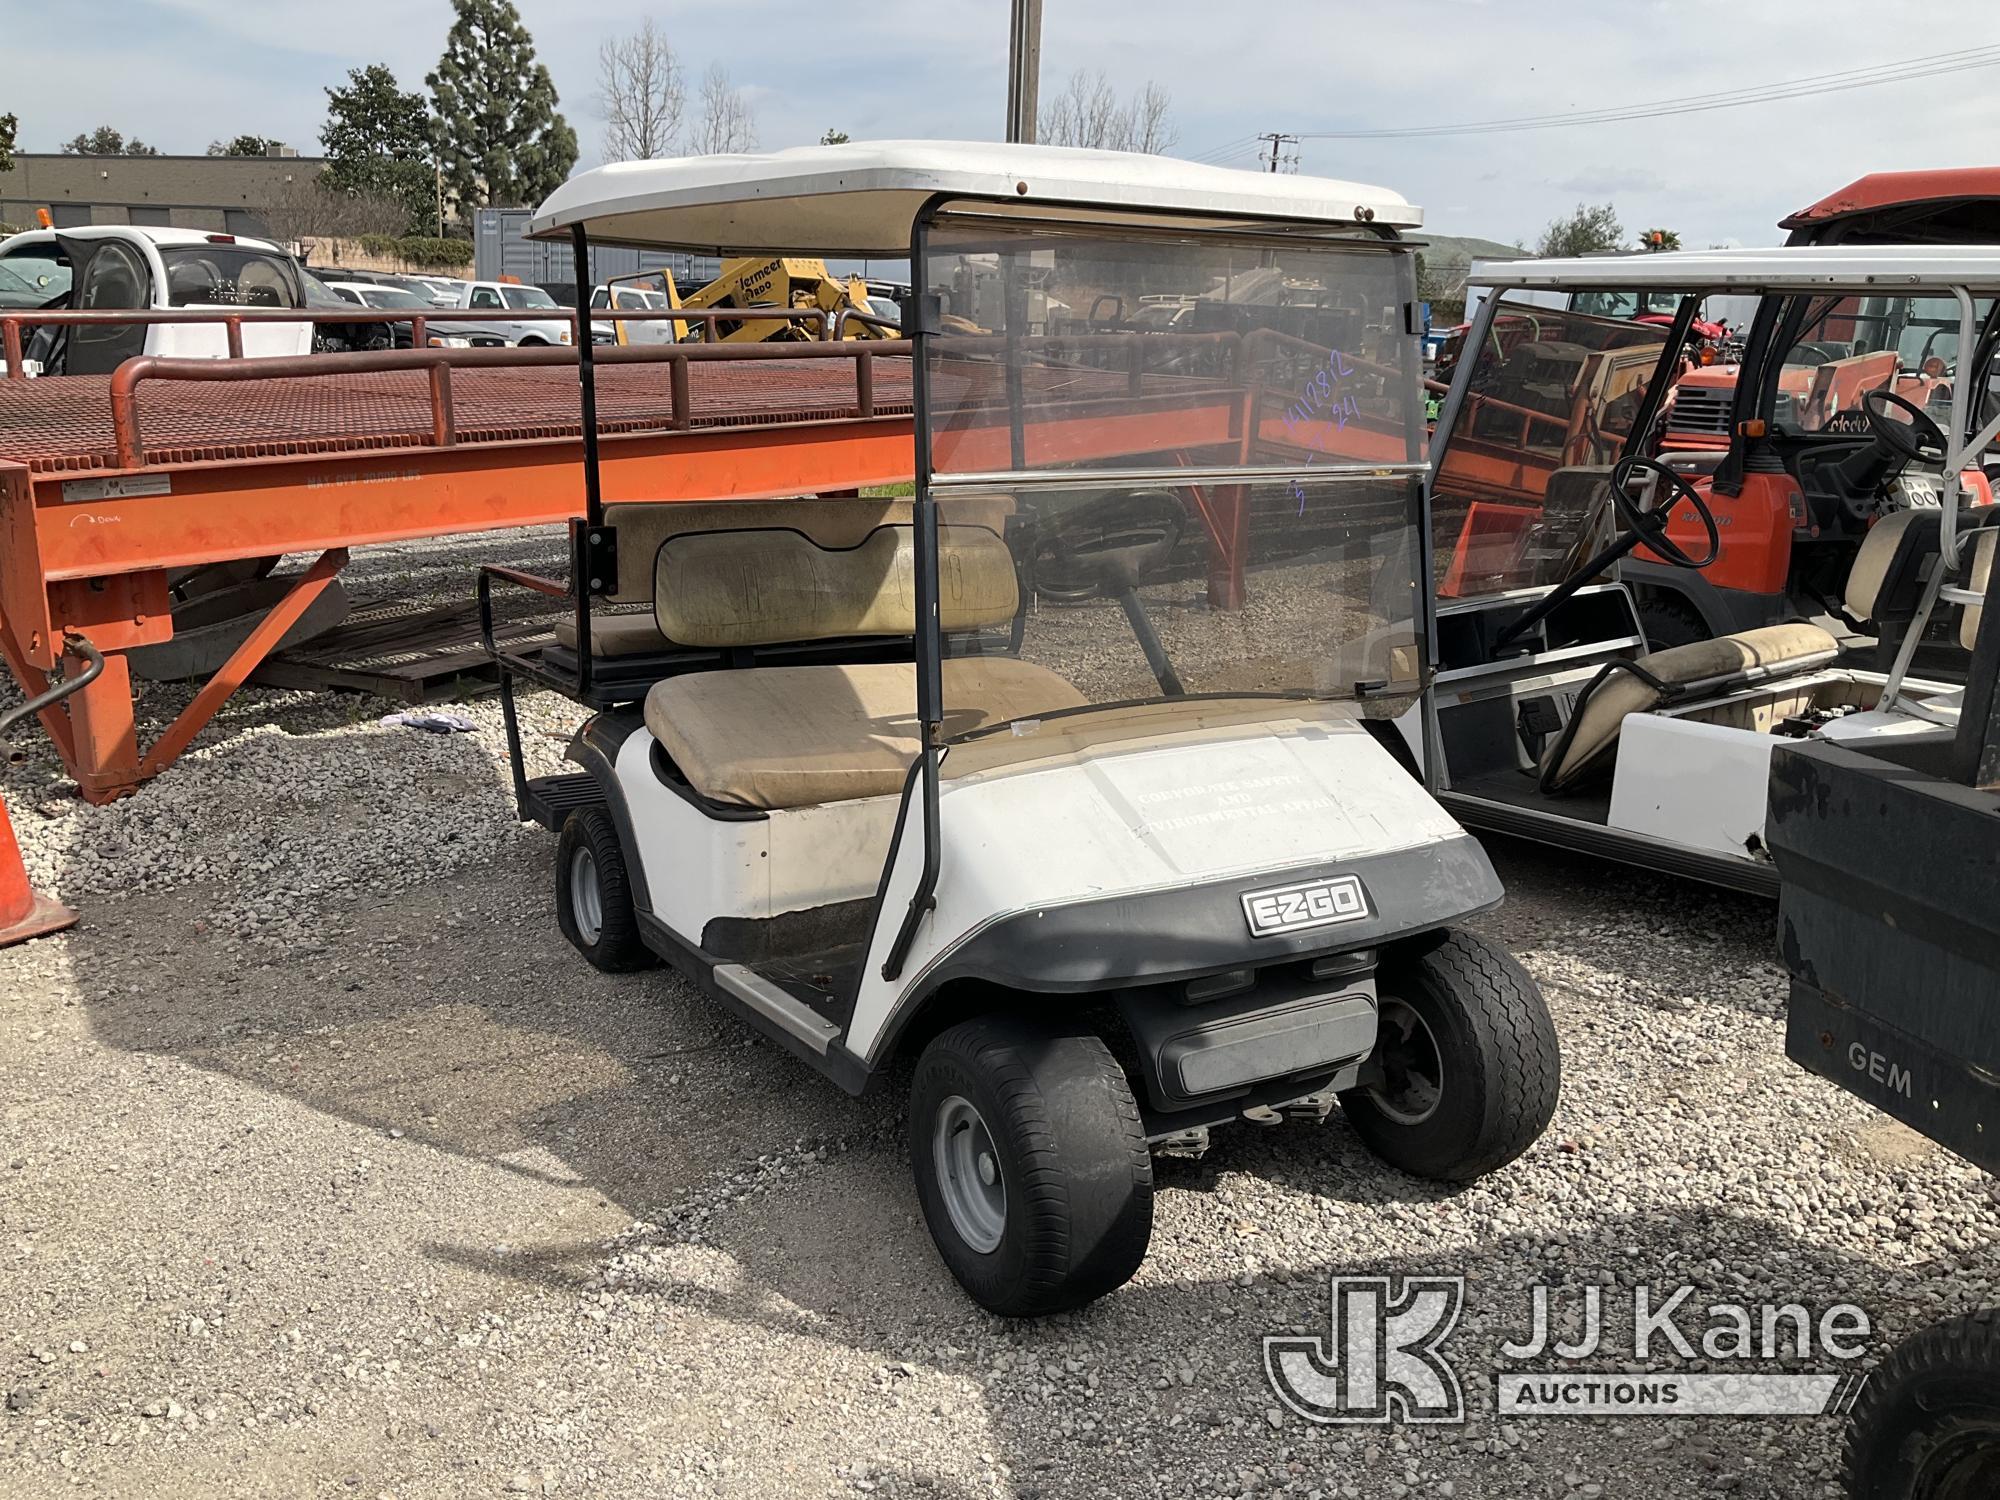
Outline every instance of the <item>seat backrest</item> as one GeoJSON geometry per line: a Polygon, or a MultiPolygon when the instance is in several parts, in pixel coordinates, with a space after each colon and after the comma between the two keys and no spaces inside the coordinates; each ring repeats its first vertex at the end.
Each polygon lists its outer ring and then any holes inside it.
{"type": "MultiPolygon", "coordinates": [[[[605,506],[604,523],[617,531],[618,573],[614,603],[648,603],[655,598],[656,562],[667,540],[685,534],[757,529],[793,530],[826,548],[856,547],[881,525],[912,525],[912,500],[905,498],[825,498],[809,497],[712,502],[702,501],[619,502],[605,506]]],[[[1016,505],[1010,496],[997,496],[986,502],[953,501],[953,521],[975,521],[1001,534],[1016,505]]]]}
{"type": "Polygon", "coordinates": [[[1885,514],[1869,529],[1851,565],[1845,587],[1845,608],[1856,620],[1889,623],[1912,619],[1918,606],[1927,560],[1937,555],[1942,515],[1935,510],[1906,509],[1885,514]]]}
{"type": "MultiPolygon", "coordinates": [[[[908,524],[878,525],[852,546],[827,546],[798,530],[777,528],[731,529],[670,536],[659,548],[655,572],[654,611],[659,630],[670,640],[694,647],[733,648],[855,637],[912,635],[917,628],[915,530],[908,524]]],[[[944,631],[963,631],[1008,624],[1019,610],[1020,596],[1011,551],[998,532],[982,526],[953,524],[939,527],[939,608],[944,631]]]]}
{"type": "Polygon", "coordinates": [[[1638,662],[1644,677],[1611,664],[1589,683],[1574,705],[1570,722],[1544,752],[1541,769],[1541,786],[1551,792],[1563,790],[1615,746],[1625,716],[1650,711],[1676,690],[1727,691],[1752,682],[1814,670],[1831,663],[1839,655],[1839,643],[1826,631],[1810,623],[1792,622],[1691,643],[1642,656],[1638,662]]]}
{"type": "MultiPolygon", "coordinates": [[[[1971,558],[1966,587],[1984,596],[1990,588],[1996,549],[2000,544],[2000,530],[1989,526],[1981,529],[1970,542],[1971,558]]],[[[1984,603],[1963,606],[1959,634],[1961,646],[1968,651],[1974,649],[1983,616],[1984,603]]]]}

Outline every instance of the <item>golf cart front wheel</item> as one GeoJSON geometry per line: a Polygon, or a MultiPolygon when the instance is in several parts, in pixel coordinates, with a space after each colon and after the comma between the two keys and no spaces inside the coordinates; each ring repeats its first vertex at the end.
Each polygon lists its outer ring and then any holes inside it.
{"type": "Polygon", "coordinates": [[[1382,1160],[1410,1174],[1438,1181],[1465,1182],[1487,1174],[1518,1156],[1542,1134],[1552,1117],[1560,1090],[1560,1056],[1553,1024],[1535,982],[1503,948],[1470,932],[1453,929],[1426,947],[1387,954],[1377,977],[1379,1023],[1372,1081],[1341,1094],[1343,1110],[1366,1145],[1382,1160]]]}
{"type": "Polygon", "coordinates": [[[1125,1073],[1098,1036],[989,1016],[952,1027],[930,1042],[916,1064],[909,1119],[912,1165],[923,1213],[941,1256],[966,1292],[985,1309],[1004,1316],[1039,1317],[1081,1306],[1121,1285],[1133,1275],[1146,1254],[1152,1223],[1151,1157],[1125,1073]]]}
{"type": "Polygon", "coordinates": [[[2000,1309],[1987,1309],[1933,1325],[1900,1344],[1869,1378],[1856,1407],[1846,1443],[1847,1482],[1852,1500],[1982,1500],[2000,1493],[2000,1309]]]}
{"type": "Polygon", "coordinates": [[[605,807],[590,805],[571,813],[564,823],[557,847],[556,892],[558,923],[564,935],[592,965],[605,972],[629,972],[649,967],[656,961],[641,939],[620,837],[605,807]]]}

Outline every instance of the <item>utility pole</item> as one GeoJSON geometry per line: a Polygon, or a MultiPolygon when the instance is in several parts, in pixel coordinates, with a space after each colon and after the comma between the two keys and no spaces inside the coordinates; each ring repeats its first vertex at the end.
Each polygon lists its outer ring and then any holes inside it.
{"type": "Polygon", "coordinates": [[[1011,143],[1034,143],[1036,139],[1042,11],[1042,0],[1011,0],[1006,140],[1011,143]]]}
{"type": "Polygon", "coordinates": [[[1281,162],[1295,168],[1299,159],[1296,153],[1281,156],[1281,146],[1288,144],[1296,147],[1299,139],[1296,135],[1272,132],[1259,135],[1258,140],[1269,143],[1267,170],[1270,174],[1281,171],[1281,162]]]}

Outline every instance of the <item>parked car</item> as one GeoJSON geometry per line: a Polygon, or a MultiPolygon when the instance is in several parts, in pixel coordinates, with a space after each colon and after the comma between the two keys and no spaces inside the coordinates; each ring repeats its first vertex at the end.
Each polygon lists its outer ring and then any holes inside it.
{"type": "MultiPolygon", "coordinates": [[[[401,310],[427,315],[432,307],[427,300],[400,289],[367,282],[348,280],[326,280],[323,285],[336,300],[379,311],[401,310]]],[[[320,325],[324,338],[336,327],[343,329],[349,349],[402,349],[413,347],[413,324],[409,322],[366,322],[350,325],[320,325]]]]}
{"type": "MultiPolygon", "coordinates": [[[[498,312],[509,309],[532,310],[558,310],[561,306],[547,291],[539,287],[510,282],[468,281],[456,282],[452,300],[439,305],[471,311],[498,312]]],[[[469,325],[500,336],[504,343],[519,347],[572,344],[573,325],[554,319],[495,320],[469,325]]]]}
{"type": "MultiPolygon", "coordinates": [[[[30,230],[0,240],[0,268],[41,296],[41,306],[94,310],[249,309],[301,308],[308,305],[302,271],[290,253],[266,240],[152,226],[82,226],[63,230],[30,230]]],[[[228,335],[221,323],[112,324],[67,327],[45,326],[30,336],[26,353],[41,374],[107,373],[125,360],[141,354],[188,358],[227,357],[228,335]]],[[[314,346],[313,326],[307,322],[256,320],[243,324],[242,351],[251,357],[308,354],[314,346]]]]}

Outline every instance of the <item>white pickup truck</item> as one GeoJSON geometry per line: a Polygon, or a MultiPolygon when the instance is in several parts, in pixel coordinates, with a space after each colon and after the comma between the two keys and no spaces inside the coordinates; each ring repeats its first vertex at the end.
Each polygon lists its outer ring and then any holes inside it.
{"type": "MultiPolygon", "coordinates": [[[[486,313],[512,309],[560,311],[561,306],[548,292],[536,286],[513,282],[453,281],[432,300],[441,309],[458,309],[486,313]]],[[[508,345],[520,347],[572,344],[574,336],[573,322],[554,319],[493,320],[454,326],[454,331],[464,333],[476,329],[500,334],[508,345]]]]}
{"type": "MultiPolygon", "coordinates": [[[[0,285],[11,290],[4,305],[90,310],[235,310],[301,308],[307,304],[297,265],[289,253],[266,240],[191,230],[140,226],[81,226],[63,230],[30,230],[0,240],[0,285]]],[[[226,327],[219,322],[179,324],[119,323],[29,330],[26,353],[41,374],[107,373],[128,358],[142,354],[189,358],[222,358],[229,354],[226,327]]],[[[243,353],[252,357],[308,354],[314,348],[311,322],[248,320],[242,326],[243,353]]]]}

